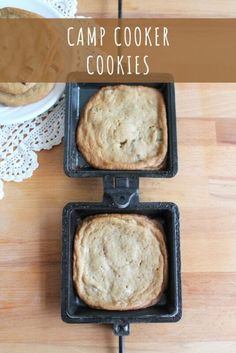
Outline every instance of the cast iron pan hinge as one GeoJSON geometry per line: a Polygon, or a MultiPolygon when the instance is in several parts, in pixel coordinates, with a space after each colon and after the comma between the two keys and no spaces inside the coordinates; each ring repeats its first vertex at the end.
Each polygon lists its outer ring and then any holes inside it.
{"type": "Polygon", "coordinates": [[[125,208],[129,206],[133,203],[138,202],[139,188],[139,181],[138,177],[118,177],[106,176],[103,178],[104,190],[104,199],[103,197],[104,202],[111,202],[113,206],[121,208],[125,208]]]}

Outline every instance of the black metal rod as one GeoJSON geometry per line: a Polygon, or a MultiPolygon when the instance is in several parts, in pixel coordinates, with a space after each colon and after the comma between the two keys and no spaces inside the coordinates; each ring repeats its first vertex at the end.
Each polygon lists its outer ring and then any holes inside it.
{"type": "Polygon", "coordinates": [[[122,18],[122,0],[118,0],[118,17],[119,19],[122,18]]]}
{"type": "Polygon", "coordinates": [[[119,353],[125,353],[124,342],[124,336],[119,336],[119,353]]]}

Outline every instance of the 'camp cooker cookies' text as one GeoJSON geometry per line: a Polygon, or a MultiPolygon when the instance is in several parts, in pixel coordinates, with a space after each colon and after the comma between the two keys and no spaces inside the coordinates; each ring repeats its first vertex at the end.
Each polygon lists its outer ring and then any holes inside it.
{"type": "Polygon", "coordinates": [[[107,52],[107,43],[106,45],[106,49],[103,54],[102,50],[106,41],[107,29],[101,26],[87,27],[80,27],[70,26],[67,31],[67,42],[70,47],[92,47],[95,49],[89,53],[86,58],[86,70],[89,75],[101,75],[105,74],[112,75],[114,74],[119,75],[148,75],[149,72],[148,57],[144,52],[145,47],[168,47],[170,44],[168,27],[155,27],[151,26],[147,27],[141,27],[137,26],[133,27],[125,26],[117,26],[112,28],[112,36],[109,31],[109,45],[111,52],[111,54],[107,52]],[[126,55],[121,52],[118,52],[117,49],[124,49],[126,48],[140,48],[140,55],[126,55]],[[114,56],[114,52],[119,53],[114,56]],[[100,49],[96,51],[96,47],[100,49]]]}

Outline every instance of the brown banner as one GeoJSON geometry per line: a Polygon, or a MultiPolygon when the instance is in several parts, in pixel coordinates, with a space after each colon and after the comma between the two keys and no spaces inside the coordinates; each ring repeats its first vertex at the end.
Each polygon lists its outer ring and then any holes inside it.
{"type": "Polygon", "coordinates": [[[236,82],[236,19],[125,19],[121,20],[109,19],[0,19],[0,82],[132,82],[168,81],[185,82],[236,82]]]}

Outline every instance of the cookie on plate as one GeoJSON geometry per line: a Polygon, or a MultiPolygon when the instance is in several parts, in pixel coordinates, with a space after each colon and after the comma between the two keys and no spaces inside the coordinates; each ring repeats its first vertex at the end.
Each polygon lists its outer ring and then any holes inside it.
{"type": "Polygon", "coordinates": [[[0,92],[2,92],[14,95],[22,94],[26,92],[36,84],[34,83],[0,83],[0,92]]]}
{"type": "Polygon", "coordinates": [[[14,107],[15,106],[21,106],[33,103],[38,101],[48,95],[53,88],[55,84],[53,83],[37,83],[31,88],[25,92],[21,94],[11,94],[3,92],[0,91],[0,103],[5,104],[5,105],[14,107]]]}
{"type": "Polygon", "coordinates": [[[143,308],[156,304],[160,299],[167,283],[167,252],[164,237],[164,232],[160,223],[145,216],[133,214],[103,214],[85,218],[78,227],[75,238],[74,245],[74,255],[73,278],[75,287],[80,298],[88,305],[97,309],[116,310],[131,310],[143,308]]]}
{"type": "Polygon", "coordinates": [[[9,7],[5,7],[0,9],[0,18],[41,18],[43,17],[33,12],[25,10],[19,8],[9,7]]]}
{"type": "MultiPolygon", "coordinates": [[[[21,82],[17,83],[0,83],[0,103],[9,106],[21,106],[33,103],[38,101],[48,95],[53,88],[55,84],[53,83],[24,83],[21,82]]],[[[21,9],[10,7],[0,8],[0,18],[42,18],[41,16],[35,13],[21,9]]]]}

